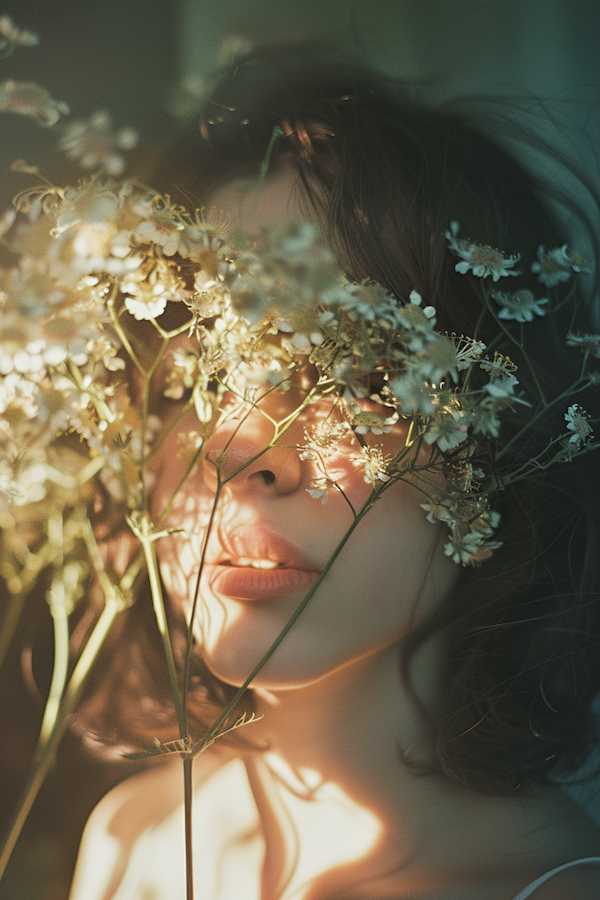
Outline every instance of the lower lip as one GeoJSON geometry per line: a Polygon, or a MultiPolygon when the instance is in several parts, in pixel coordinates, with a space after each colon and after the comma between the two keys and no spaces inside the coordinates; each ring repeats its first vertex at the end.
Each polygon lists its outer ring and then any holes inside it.
{"type": "Polygon", "coordinates": [[[223,566],[217,566],[213,569],[214,575],[211,579],[211,585],[216,591],[234,599],[247,600],[270,600],[290,594],[305,593],[311,588],[319,577],[317,572],[291,568],[259,569],[251,567],[223,566]]]}

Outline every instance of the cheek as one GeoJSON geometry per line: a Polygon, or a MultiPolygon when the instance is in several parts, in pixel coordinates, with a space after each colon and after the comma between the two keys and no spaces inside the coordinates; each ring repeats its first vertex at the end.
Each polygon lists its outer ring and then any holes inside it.
{"type": "Polygon", "coordinates": [[[424,511],[420,507],[420,496],[413,487],[405,483],[399,483],[386,490],[367,513],[347,542],[330,574],[331,588],[342,595],[352,596],[362,604],[367,618],[371,612],[382,622],[397,623],[401,630],[433,610],[458,577],[459,569],[443,552],[445,533],[443,526],[427,522],[424,511]]]}

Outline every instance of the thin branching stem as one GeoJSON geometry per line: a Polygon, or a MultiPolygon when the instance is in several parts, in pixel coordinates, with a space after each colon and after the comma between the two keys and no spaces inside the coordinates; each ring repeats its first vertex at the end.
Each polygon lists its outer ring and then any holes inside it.
{"type": "Polygon", "coordinates": [[[294,612],[284,627],[238,690],[210,727],[203,739],[195,744],[192,748],[193,755],[198,755],[219,735],[221,727],[225,725],[231,712],[280,645],[304,610],[322,583],[343,548],[360,522],[372,507],[381,490],[374,489],[370,497],[356,516],[330,557],[315,583],[307,593],[294,612]]]}

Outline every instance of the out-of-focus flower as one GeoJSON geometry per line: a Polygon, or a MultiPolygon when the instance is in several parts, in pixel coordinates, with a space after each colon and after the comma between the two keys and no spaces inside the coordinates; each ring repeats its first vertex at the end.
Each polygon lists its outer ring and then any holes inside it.
{"type": "Polygon", "coordinates": [[[389,386],[392,394],[400,406],[404,414],[409,415],[419,414],[425,417],[433,414],[436,408],[432,398],[434,391],[411,367],[407,366],[407,373],[391,380],[389,386]]]}
{"type": "Polygon", "coordinates": [[[51,127],[58,121],[61,115],[69,114],[69,108],[64,102],[54,100],[46,90],[33,83],[16,82],[11,79],[0,84],[0,112],[13,112],[33,118],[39,124],[45,127],[51,127]]]}
{"type": "Polygon", "coordinates": [[[89,225],[99,231],[106,232],[112,226],[114,227],[118,217],[120,204],[117,194],[109,187],[95,180],[90,180],[80,185],[76,188],[68,188],[64,191],[62,200],[57,211],[55,233],[59,234],[67,229],[80,224],[89,225]]]}
{"type": "Polygon", "coordinates": [[[199,114],[201,110],[208,93],[208,86],[205,80],[198,76],[191,74],[187,74],[169,91],[167,99],[167,110],[172,116],[182,119],[192,119],[199,114]]]}
{"type": "Polygon", "coordinates": [[[252,50],[253,46],[252,42],[244,36],[236,33],[226,34],[217,53],[217,61],[220,66],[227,66],[234,62],[236,58],[247,54],[252,50]]]}
{"type": "Polygon", "coordinates": [[[13,49],[17,46],[27,46],[32,47],[39,45],[39,37],[35,34],[29,31],[16,27],[9,15],[2,15],[0,18],[0,50],[13,49]]]}
{"type": "Polygon", "coordinates": [[[584,353],[589,353],[593,356],[600,358],[600,334],[577,334],[569,332],[566,338],[566,345],[570,347],[577,347],[584,353]]]}
{"type": "Polygon", "coordinates": [[[136,146],[138,138],[137,133],[132,128],[124,128],[114,132],[112,120],[108,112],[101,110],[96,112],[86,121],[76,121],[64,126],[63,134],[59,143],[59,149],[65,151],[69,158],[76,160],[81,167],[89,170],[96,169],[104,172],[111,176],[119,176],[125,168],[125,161],[119,150],[129,150],[136,146]]]}
{"type": "Polygon", "coordinates": [[[531,271],[538,275],[538,281],[548,287],[554,287],[561,283],[569,280],[573,272],[590,272],[587,262],[580,254],[570,252],[565,243],[562,247],[550,249],[547,253],[543,244],[538,247],[538,260],[533,262],[531,266],[531,271]]]}
{"type": "Polygon", "coordinates": [[[360,319],[367,322],[376,322],[384,326],[388,324],[392,325],[397,321],[398,302],[383,287],[375,283],[354,284],[346,283],[340,293],[340,305],[353,320],[360,319]]]}
{"type": "Polygon", "coordinates": [[[136,240],[143,244],[154,243],[160,246],[164,255],[170,257],[175,255],[179,250],[181,238],[181,233],[185,228],[180,207],[176,204],[171,203],[169,198],[163,198],[157,195],[153,197],[142,197],[134,203],[134,210],[141,219],[133,235],[136,240]]]}
{"type": "Polygon", "coordinates": [[[533,321],[534,315],[544,316],[547,311],[543,308],[548,302],[548,298],[543,298],[539,299],[528,289],[523,288],[513,292],[493,292],[492,296],[502,308],[498,314],[498,318],[515,320],[522,323],[533,321]]]}

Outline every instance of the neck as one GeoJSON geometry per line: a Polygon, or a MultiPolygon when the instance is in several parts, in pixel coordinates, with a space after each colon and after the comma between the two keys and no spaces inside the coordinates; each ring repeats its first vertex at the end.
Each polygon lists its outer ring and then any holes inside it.
{"type": "MultiPolygon", "coordinates": [[[[406,876],[407,884],[431,887],[453,873],[458,878],[464,866],[486,865],[486,855],[498,840],[517,853],[527,847],[536,811],[519,798],[504,799],[475,795],[440,774],[421,777],[402,760],[402,754],[427,762],[432,752],[427,739],[427,726],[412,691],[401,679],[397,646],[364,658],[304,687],[278,691],[257,690],[257,713],[263,717],[255,726],[270,750],[262,759],[254,754],[248,763],[252,787],[264,823],[270,822],[273,846],[281,846],[282,822],[295,819],[299,803],[285,798],[315,799],[316,795],[334,797],[338,807],[345,804],[350,833],[357,822],[364,821],[364,836],[358,841],[356,860],[364,859],[367,873],[377,878],[386,873],[394,873],[394,887],[406,876]],[[287,808],[285,816],[277,811],[287,808]]],[[[419,701],[426,706],[435,698],[439,679],[440,639],[427,641],[415,654],[411,668],[412,684],[419,701]]],[[[308,827],[317,831],[325,814],[319,804],[305,803],[308,827]],[[310,819],[311,806],[317,814],[310,819]]],[[[336,832],[345,847],[349,844],[339,827],[336,832]]],[[[332,837],[323,834],[323,840],[331,845],[332,837]]]]}
{"type": "MultiPolygon", "coordinates": [[[[384,760],[396,771],[401,767],[398,748],[407,749],[417,741],[423,752],[423,742],[419,740],[425,726],[410,688],[403,683],[400,672],[398,647],[393,646],[380,653],[357,660],[308,685],[279,691],[257,691],[258,713],[263,716],[261,730],[269,746],[292,765],[319,769],[325,778],[346,768],[371,767],[376,759],[380,766],[384,760]]],[[[422,658],[431,653],[424,650],[416,661],[415,688],[424,703],[431,699],[433,687],[432,679],[419,678],[420,671],[433,671],[430,661],[422,658]]]]}
{"type": "MultiPolygon", "coordinates": [[[[381,824],[381,832],[394,847],[395,864],[399,864],[398,847],[403,848],[399,857],[410,856],[421,839],[420,831],[431,827],[432,803],[421,816],[422,790],[426,782],[429,791],[440,780],[438,776],[421,780],[402,760],[402,753],[422,759],[430,752],[425,739],[426,725],[409,687],[404,684],[400,674],[398,647],[394,646],[371,657],[362,658],[304,687],[275,692],[257,691],[258,713],[263,717],[257,726],[270,751],[265,760],[282,776],[282,784],[333,785],[355,805],[369,811],[381,824]]],[[[421,702],[431,701],[436,685],[430,673],[436,671],[435,659],[439,657],[439,642],[432,641],[416,653],[412,670],[414,687],[421,702]]]]}

